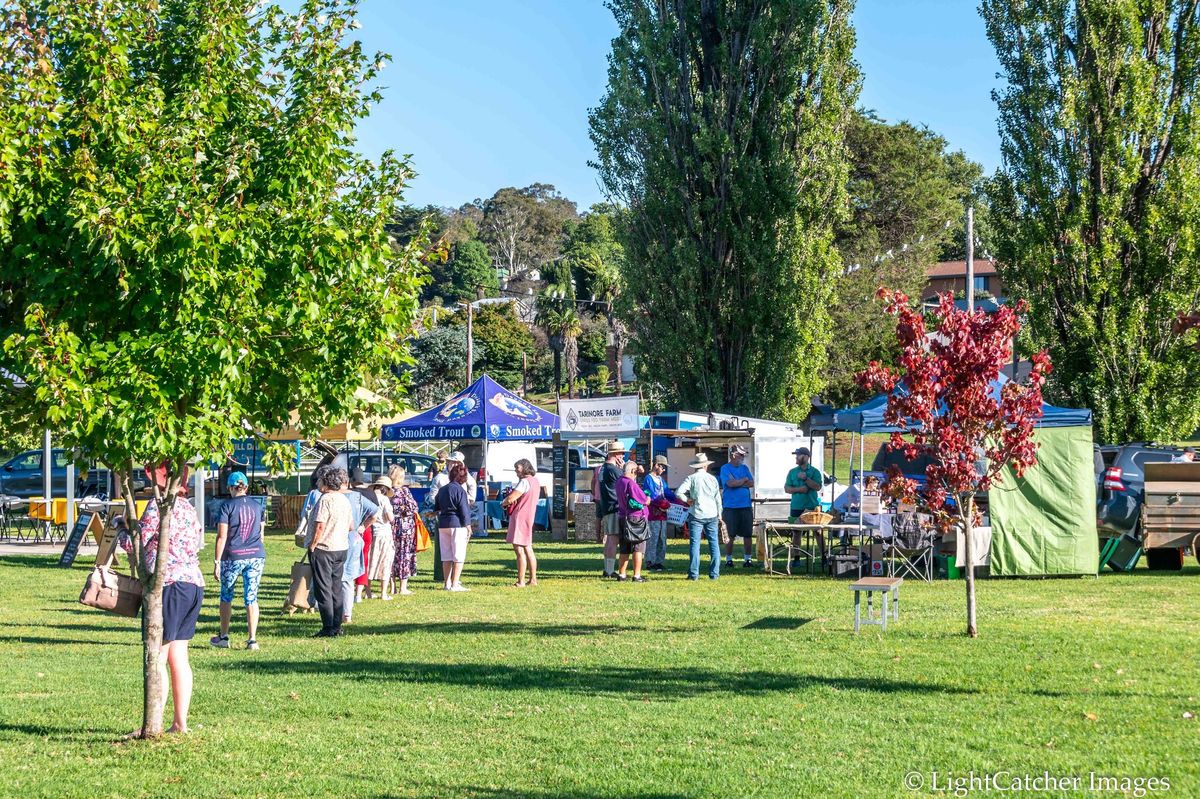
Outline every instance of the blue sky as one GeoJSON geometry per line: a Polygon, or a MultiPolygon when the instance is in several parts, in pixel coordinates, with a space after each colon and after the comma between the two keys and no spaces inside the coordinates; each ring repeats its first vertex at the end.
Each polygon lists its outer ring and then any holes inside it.
{"type": "MultiPolygon", "coordinates": [[[[406,196],[409,203],[453,206],[492,194],[499,187],[551,182],[583,209],[603,198],[595,173],[586,165],[593,152],[587,129],[587,111],[602,97],[606,79],[606,60],[615,27],[601,0],[363,0],[361,35],[368,49],[387,51],[395,58],[382,75],[385,99],[359,128],[359,147],[371,156],[389,147],[411,155],[418,174],[406,196]]],[[[855,54],[864,74],[860,104],[890,121],[905,119],[928,126],[991,171],[999,164],[999,146],[991,94],[998,65],[972,0],[860,0],[855,16],[858,41],[855,54]]]]}

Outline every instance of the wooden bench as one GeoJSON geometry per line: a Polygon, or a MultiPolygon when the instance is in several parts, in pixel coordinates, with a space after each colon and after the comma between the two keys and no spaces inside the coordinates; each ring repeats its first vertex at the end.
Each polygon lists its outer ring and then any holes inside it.
{"type": "Polygon", "coordinates": [[[865,577],[853,582],[849,587],[854,593],[855,620],[854,631],[858,632],[861,625],[879,625],[886,631],[889,612],[889,599],[890,597],[893,620],[898,622],[899,612],[899,589],[903,582],[902,577],[865,577]],[[873,616],[872,596],[874,592],[882,592],[882,614],[878,617],[873,616]],[[860,598],[862,592],[866,592],[868,599],[867,615],[864,620],[860,614],[860,598]]]}

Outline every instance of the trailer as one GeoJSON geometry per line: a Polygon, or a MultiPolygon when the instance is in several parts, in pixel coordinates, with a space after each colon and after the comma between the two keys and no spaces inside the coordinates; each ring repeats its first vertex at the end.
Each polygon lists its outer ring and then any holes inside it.
{"type": "Polygon", "coordinates": [[[1141,511],[1140,530],[1148,568],[1163,570],[1178,570],[1182,568],[1185,550],[1190,548],[1200,561],[1200,462],[1146,463],[1145,468],[1144,498],[1141,511]]]}

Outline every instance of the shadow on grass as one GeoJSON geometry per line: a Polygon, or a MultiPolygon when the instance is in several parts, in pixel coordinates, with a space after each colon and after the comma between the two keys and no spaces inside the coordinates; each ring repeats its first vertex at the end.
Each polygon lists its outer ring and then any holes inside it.
{"type": "MultiPolygon", "coordinates": [[[[45,569],[52,569],[65,572],[69,570],[58,566],[59,555],[30,555],[16,555],[0,556],[0,566],[45,569]]],[[[83,563],[82,557],[76,561],[76,565],[83,563]]]]}
{"type": "Polygon", "coordinates": [[[0,642],[8,642],[24,644],[41,645],[88,645],[111,646],[142,646],[140,637],[135,641],[114,641],[78,638],[57,638],[41,636],[28,636],[17,634],[11,635],[0,635],[0,642]]]}
{"type": "Polygon", "coordinates": [[[249,659],[216,666],[246,674],[309,676],[334,680],[379,681],[511,691],[540,690],[592,696],[651,698],[671,700],[714,694],[760,695],[793,692],[816,687],[881,694],[972,695],[979,692],[969,688],[872,678],[845,678],[760,671],[739,673],[734,681],[728,671],[690,668],[660,668],[596,666],[569,668],[542,666],[509,666],[497,663],[421,663],[346,657],[299,661],[249,659]]]}
{"type": "Polygon", "coordinates": [[[117,734],[111,731],[101,731],[68,727],[61,727],[35,723],[17,723],[0,721],[0,738],[5,733],[15,733],[40,738],[49,738],[59,741],[75,741],[79,742],[96,741],[111,741],[117,734]]]}
{"type": "Polygon", "coordinates": [[[746,630],[791,630],[798,629],[814,620],[810,618],[776,617],[765,617],[740,628],[746,630]]]}
{"type": "MultiPolygon", "coordinates": [[[[562,799],[611,799],[616,796],[632,799],[687,799],[696,794],[668,793],[657,791],[639,791],[635,788],[630,792],[609,789],[601,791],[580,791],[574,790],[532,791],[526,787],[509,789],[456,785],[443,786],[441,795],[464,797],[478,799],[562,799]]],[[[371,799],[401,799],[399,794],[379,794],[371,799]]]]}

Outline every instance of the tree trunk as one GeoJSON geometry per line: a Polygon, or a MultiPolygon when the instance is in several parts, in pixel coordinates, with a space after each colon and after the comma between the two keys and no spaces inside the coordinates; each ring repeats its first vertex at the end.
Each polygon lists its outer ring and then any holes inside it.
{"type": "Polygon", "coordinates": [[[964,533],[964,557],[966,569],[965,576],[967,613],[967,635],[972,638],[978,637],[976,618],[975,573],[973,563],[973,546],[972,539],[974,512],[974,495],[967,495],[965,507],[960,501],[959,507],[961,512],[965,511],[962,522],[964,533]]]}
{"type": "Polygon", "coordinates": [[[154,494],[159,513],[159,526],[154,572],[149,574],[144,567],[140,544],[141,536],[140,520],[136,515],[131,482],[127,474],[122,477],[126,482],[126,509],[131,537],[135,543],[136,565],[144,586],[142,622],[143,648],[143,720],[140,737],[147,739],[156,738],[164,732],[163,720],[167,691],[166,668],[161,668],[163,641],[163,575],[169,549],[172,511],[181,482],[182,464],[177,462],[168,477],[165,491],[155,485],[154,494]]]}

